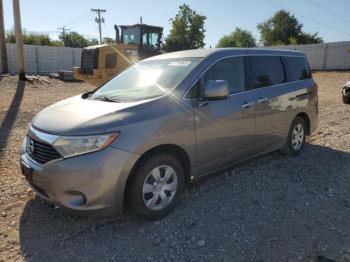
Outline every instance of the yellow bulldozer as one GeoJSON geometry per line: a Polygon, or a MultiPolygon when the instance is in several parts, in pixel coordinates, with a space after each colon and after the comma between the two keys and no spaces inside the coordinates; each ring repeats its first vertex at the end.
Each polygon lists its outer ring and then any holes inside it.
{"type": "Polygon", "coordinates": [[[144,24],[137,24],[133,25],[128,25],[114,26],[116,33],[115,43],[98,45],[87,47],[82,50],[81,61],[81,67],[77,67],[73,68],[75,78],[89,83],[95,86],[99,86],[124,70],[132,64],[141,60],[161,53],[161,43],[163,28],[161,27],[144,24]]]}

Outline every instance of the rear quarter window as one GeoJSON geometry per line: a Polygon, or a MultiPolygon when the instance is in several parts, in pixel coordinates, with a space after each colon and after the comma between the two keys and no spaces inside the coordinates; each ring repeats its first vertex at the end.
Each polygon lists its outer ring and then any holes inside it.
{"type": "Polygon", "coordinates": [[[311,73],[309,65],[307,59],[304,57],[283,57],[283,61],[285,65],[287,71],[288,81],[295,81],[312,78],[311,77],[311,73]]]}
{"type": "Polygon", "coordinates": [[[281,60],[280,56],[251,56],[247,58],[249,62],[252,82],[254,88],[259,88],[269,86],[277,85],[285,82],[285,78],[284,71],[281,60]]]}

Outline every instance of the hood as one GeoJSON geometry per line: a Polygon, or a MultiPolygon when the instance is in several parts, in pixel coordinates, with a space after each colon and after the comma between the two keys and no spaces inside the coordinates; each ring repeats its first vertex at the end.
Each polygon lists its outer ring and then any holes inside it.
{"type": "Polygon", "coordinates": [[[44,109],[35,116],[32,122],[32,126],[40,131],[52,134],[69,136],[80,135],[91,135],[104,133],[108,127],[112,122],[121,121],[148,105],[149,103],[155,99],[132,102],[123,102],[119,103],[115,102],[109,102],[97,100],[83,99],[80,95],[63,100],[44,109]]]}

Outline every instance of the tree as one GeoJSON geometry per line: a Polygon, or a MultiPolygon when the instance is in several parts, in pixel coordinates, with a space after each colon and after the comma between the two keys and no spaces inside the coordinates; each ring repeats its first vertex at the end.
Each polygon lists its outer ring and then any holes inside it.
{"type": "Polygon", "coordinates": [[[6,32],[6,42],[9,43],[16,43],[16,39],[15,34],[13,31],[10,31],[6,32]]]}
{"type": "Polygon", "coordinates": [[[251,32],[242,29],[237,27],[233,32],[228,35],[223,36],[219,41],[216,47],[221,47],[219,48],[226,47],[255,47],[256,45],[256,41],[251,32]]]}
{"type": "MultiPolygon", "coordinates": [[[[34,45],[51,46],[56,46],[79,47],[84,47],[93,45],[97,45],[99,43],[97,39],[88,39],[81,35],[76,32],[62,33],[58,36],[60,40],[52,40],[49,35],[40,33],[30,33],[23,29],[23,36],[24,44],[34,45]]],[[[6,32],[6,42],[11,43],[16,43],[16,39],[15,34],[13,30],[6,32]]]]}
{"type": "Polygon", "coordinates": [[[205,45],[204,41],[205,33],[204,24],[207,16],[200,15],[195,11],[191,9],[188,5],[184,4],[179,7],[179,11],[175,17],[170,20],[171,24],[171,28],[170,32],[165,41],[164,49],[169,52],[174,51],[192,49],[201,48],[205,45]]]}
{"type": "Polygon", "coordinates": [[[278,45],[299,44],[304,44],[319,43],[323,42],[323,38],[319,37],[317,33],[313,34],[306,33],[302,31],[303,25],[299,22],[295,16],[284,10],[280,10],[274,14],[271,18],[264,22],[260,23],[257,27],[261,34],[261,40],[264,46],[278,45]]]}
{"type": "Polygon", "coordinates": [[[99,45],[100,41],[99,43],[98,39],[94,38],[90,39],[88,39],[89,45],[90,46],[95,45],[99,45]]]}
{"type": "MultiPolygon", "coordinates": [[[[37,33],[39,34],[29,33],[24,30],[23,31],[23,38],[24,44],[34,45],[51,46],[63,46],[63,42],[56,40],[52,40],[49,35],[45,34],[37,33]]],[[[14,31],[8,31],[6,34],[6,42],[11,43],[16,43],[16,39],[14,31]]]]}
{"type": "Polygon", "coordinates": [[[322,43],[323,41],[323,39],[317,35],[319,34],[317,33],[312,34],[308,33],[302,32],[299,36],[298,44],[307,44],[322,43]]]}
{"type": "Polygon", "coordinates": [[[64,42],[64,46],[69,47],[80,47],[80,48],[98,44],[98,40],[96,39],[92,39],[90,40],[86,38],[82,35],[76,32],[70,32],[68,33],[62,33],[59,35],[59,39],[64,42]]]}
{"type": "Polygon", "coordinates": [[[110,37],[104,37],[103,42],[106,44],[111,44],[115,43],[115,39],[114,39],[110,37]]]}

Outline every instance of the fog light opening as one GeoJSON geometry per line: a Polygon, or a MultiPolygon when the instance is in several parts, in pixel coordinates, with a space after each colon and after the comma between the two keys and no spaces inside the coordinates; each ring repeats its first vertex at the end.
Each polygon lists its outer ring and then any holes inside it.
{"type": "Polygon", "coordinates": [[[76,191],[72,191],[68,192],[71,196],[69,200],[67,201],[69,206],[83,206],[85,205],[87,201],[85,195],[83,193],[76,191]]]}

